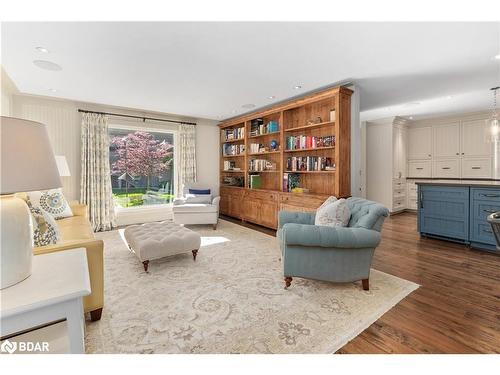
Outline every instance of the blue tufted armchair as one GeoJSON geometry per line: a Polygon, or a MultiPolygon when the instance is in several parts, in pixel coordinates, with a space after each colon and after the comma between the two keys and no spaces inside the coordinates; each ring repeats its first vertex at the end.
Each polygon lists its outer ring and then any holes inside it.
{"type": "Polygon", "coordinates": [[[347,227],[314,226],[315,213],[279,211],[279,226],[277,235],[280,243],[286,289],[291,285],[292,277],[300,277],[335,282],[349,282],[361,280],[364,291],[369,289],[369,275],[373,254],[381,239],[380,232],[384,221],[389,213],[388,209],[377,203],[361,198],[352,197],[346,200],[351,213],[351,217],[347,227]]]}

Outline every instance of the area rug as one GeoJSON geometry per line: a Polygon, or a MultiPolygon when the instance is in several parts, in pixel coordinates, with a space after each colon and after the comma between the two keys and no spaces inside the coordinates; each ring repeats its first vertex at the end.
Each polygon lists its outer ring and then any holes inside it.
{"type": "Polygon", "coordinates": [[[202,245],[195,262],[190,253],[152,261],[149,266],[149,273],[145,273],[141,262],[128,250],[119,230],[98,234],[105,243],[105,300],[102,318],[99,322],[86,322],[86,352],[91,353],[333,353],[355,337],[416,288],[417,284],[374,270],[370,273],[370,291],[363,291],[359,283],[338,284],[295,278],[287,291],[284,286],[277,238],[222,220],[216,231],[209,226],[197,226],[189,227],[202,235],[202,245]]]}

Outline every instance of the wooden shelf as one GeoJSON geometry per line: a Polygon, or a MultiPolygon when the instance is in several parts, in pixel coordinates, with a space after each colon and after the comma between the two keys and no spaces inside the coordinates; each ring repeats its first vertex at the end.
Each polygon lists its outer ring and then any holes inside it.
{"type": "Polygon", "coordinates": [[[336,122],[334,122],[328,121],[330,122],[325,122],[307,125],[291,128],[285,129],[284,132],[290,132],[300,130],[309,129],[323,126],[328,125],[332,125],[336,122]]]}
{"type": "Polygon", "coordinates": [[[305,152],[310,151],[317,151],[334,149],[336,147],[332,146],[328,146],[330,147],[322,147],[310,148],[300,149],[288,150],[284,150],[285,153],[305,152]]]}
{"type": "Polygon", "coordinates": [[[231,170],[223,170],[220,172],[225,173],[244,173],[247,171],[243,170],[237,170],[239,171],[231,170]]]}
{"type": "Polygon", "coordinates": [[[256,171],[250,171],[249,169],[248,173],[279,173],[279,170],[272,170],[256,171]]]}
{"type": "Polygon", "coordinates": [[[222,143],[233,143],[242,141],[246,140],[243,138],[238,138],[240,139],[226,140],[222,141],[222,143]]]}
{"type": "Polygon", "coordinates": [[[248,139],[254,139],[264,137],[270,135],[276,134],[280,134],[280,131],[275,131],[277,132],[272,132],[264,134],[260,134],[255,136],[248,136],[248,139]]]}
{"type": "Polygon", "coordinates": [[[248,156],[254,156],[270,154],[278,154],[280,153],[279,149],[278,151],[269,151],[254,153],[249,153],[248,156]]]}
{"type": "Polygon", "coordinates": [[[243,157],[246,155],[244,154],[239,154],[235,155],[223,155],[221,156],[225,158],[236,157],[243,157]]]}
{"type": "Polygon", "coordinates": [[[311,171],[291,171],[285,170],[284,173],[293,173],[310,174],[330,174],[335,173],[335,170],[329,170],[311,171]]]}

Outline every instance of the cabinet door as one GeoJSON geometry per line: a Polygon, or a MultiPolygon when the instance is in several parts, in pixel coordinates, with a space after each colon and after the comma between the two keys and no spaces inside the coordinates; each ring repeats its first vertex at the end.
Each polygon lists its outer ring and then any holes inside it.
{"type": "Polygon", "coordinates": [[[268,227],[273,228],[277,228],[277,203],[274,202],[262,201],[260,207],[260,220],[259,224],[268,227]]]}
{"type": "Polygon", "coordinates": [[[434,158],[446,158],[459,157],[460,153],[460,125],[457,121],[457,123],[453,123],[444,125],[437,125],[433,127],[434,149],[434,158]]]}
{"type": "Polygon", "coordinates": [[[231,195],[230,201],[229,202],[229,206],[230,216],[242,219],[242,214],[243,202],[240,195],[231,195]]]}
{"type": "Polygon", "coordinates": [[[449,159],[433,160],[433,172],[432,176],[435,178],[460,178],[460,158],[455,158],[453,159],[449,159]]]}
{"type": "Polygon", "coordinates": [[[461,154],[465,157],[488,157],[492,155],[492,144],[487,141],[488,124],[483,120],[476,120],[474,121],[467,121],[463,122],[461,127],[462,135],[461,154]]]}
{"type": "Polygon", "coordinates": [[[224,194],[220,196],[221,197],[219,205],[219,209],[220,213],[225,215],[229,215],[229,210],[230,202],[229,204],[230,199],[230,195],[224,194]]]}
{"type": "Polygon", "coordinates": [[[244,213],[243,214],[243,219],[250,222],[257,223],[257,225],[260,221],[260,217],[261,207],[262,205],[260,200],[256,199],[250,199],[246,198],[243,202],[242,207],[243,209],[239,211],[244,213]]]}
{"type": "Polygon", "coordinates": [[[491,158],[462,158],[462,178],[492,178],[492,162],[491,158]]]}
{"type": "Polygon", "coordinates": [[[408,159],[412,160],[419,159],[430,159],[432,156],[432,127],[420,127],[418,128],[410,128],[408,131],[408,159]]]}

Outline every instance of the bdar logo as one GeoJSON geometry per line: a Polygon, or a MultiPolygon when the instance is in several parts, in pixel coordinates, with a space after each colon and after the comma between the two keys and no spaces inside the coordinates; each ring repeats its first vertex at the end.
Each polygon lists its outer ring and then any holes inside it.
{"type": "Polygon", "coordinates": [[[17,343],[15,342],[10,342],[9,340],[5,340],[1,345],[0,347],[0,351],[6,353],[4,352],[8,352],[10,354],[14,353],[16,351],[17,347],[17,343]]]}

